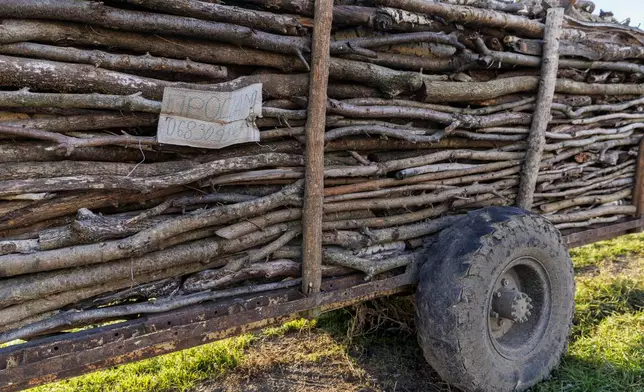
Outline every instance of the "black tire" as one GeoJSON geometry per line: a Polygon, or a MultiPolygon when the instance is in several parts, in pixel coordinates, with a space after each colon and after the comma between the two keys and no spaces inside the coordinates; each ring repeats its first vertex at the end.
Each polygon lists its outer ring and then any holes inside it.
{"type": "Polygon", "coordinates": [[[428,261],[421,267],[416,298],[416,319],[419,343],[429,364],[448,382],[464,391],[491,392],[518,391],[527,389],[549,376],[566,350],[574,308],[574,274],[572,264],[559,232],[543,218],[520,209],[509,207],[491,207],[471,213],[438,235],[428,249],[428,261]],[[504,318],[494,311],[501,309],[503,314],[508,315],[500,298],[516,291],[524,292],[533,297],[531,301],[513,298],[511,320],[504,318]],[[510,293],[508,284],[515,285],[510,293]]]}

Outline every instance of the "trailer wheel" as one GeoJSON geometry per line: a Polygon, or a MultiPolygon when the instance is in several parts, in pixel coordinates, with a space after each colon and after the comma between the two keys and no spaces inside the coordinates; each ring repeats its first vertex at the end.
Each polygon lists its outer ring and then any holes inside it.
{"type": "Polygon", "coordinates": [[[416,317],[419,343],[429,364],[447,381],[465,391],[496,392],[524,390],[545,379],[558,364],[567,347],[574,306],[574,275],[571,261],[557,229],[543,218],[513,207],[492,207],[470,213],[456,224],[440,233],[428,250],[428,261],[422,266],[416,297],[416,317]]]}

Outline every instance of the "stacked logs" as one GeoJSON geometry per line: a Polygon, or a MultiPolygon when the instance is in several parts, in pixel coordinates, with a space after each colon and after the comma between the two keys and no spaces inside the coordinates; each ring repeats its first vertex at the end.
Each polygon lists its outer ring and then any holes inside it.
{"type": "MultiPolygon", "coordinates": [[[[311,43],[313,0],[238,1],[160,0],[116,0],[103,3],[80,0],[0,1],[0,163],[0,342],[183,307],[204,301],[300,285],[305,129],[311,43]],[[264,99],[259,141],[213,150],[158,144],[155,134],[165,87],[212,91],[230,91],[261,82],[264,99]]],[[[515,205],[540,76],[544,14],[548,6],[567,6],[552,110],[534,196],[533,211],[546,215],[561,230],[620,220],[635,213],[631,198],[638,146],[644,126],[644,33],[615,21],[607,12],[594,17],[592,2],[472,0],[336,0],[334,7],[324,159],[323,277],[360,272],[368,279],[422,262],[423,239],[452,224],[469,210],[491,205],[515,205]]]]}

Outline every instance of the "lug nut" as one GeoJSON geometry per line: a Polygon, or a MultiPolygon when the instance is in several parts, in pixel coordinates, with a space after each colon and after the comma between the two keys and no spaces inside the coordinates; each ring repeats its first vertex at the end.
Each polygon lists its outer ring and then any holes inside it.
{"type": "Polygon", "coordinates": [[[529,311],[527,311],[526,314],[526,316],[531,316],[531,312],[529,311]]]}
{"type": "Polygon", "coordinates": [[[494,295],[497,295],[495,296],[499,298],[503,295],[502,294],[501,292],[498,292],[494,295]]]}
{"type": "Polygon", "coordinates": [[[503,278],[501,281],[502,286],[507,286],[509,282],[508,281],[507,279],[503,278]]]}
{"type": "Polygon", "coordinates": [[[529,304],[527,304],[527,309],[533,309],[533,305],[529,304]]]}
{"type": "Polygon", "coordinates": [[[498,321],[498,325],[501,326],[505,325],[504,324],[504,320],[502,319],[501,319],[498,321]]]}

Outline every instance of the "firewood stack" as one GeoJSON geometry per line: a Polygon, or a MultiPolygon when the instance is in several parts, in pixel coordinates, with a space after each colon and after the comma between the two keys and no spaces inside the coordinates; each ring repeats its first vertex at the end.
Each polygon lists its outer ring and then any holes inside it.
{"type": "MultiPolygon", "coordinates": [[[[314,0],[207,0],[117,0],[101,2],[78,0],[1,0],[0,5],[0,167],[0,343],[146,313],[166,311],[200,302],[299,284],[305,131],[314,0]],[[261,140],[217,149],[160,144],[156,137],[165,88],[227,92],[262,83],[262,117],[255,120],[261,140]]],[[[325,144],[324,277],[363,271],[366,279],[422,261],[422,239],[448,226],[469,210],[491,205],[515,205],[540,73],[545,11],[550,6],[566,6],[555,97],[532,208],[563,229],[616,221],[635,213],[631,198],[639,143],[644,125],[644,32],[617,22],[609,12],[595,17],[591,1],[415,0],[335,0],[325,144]]]]}

